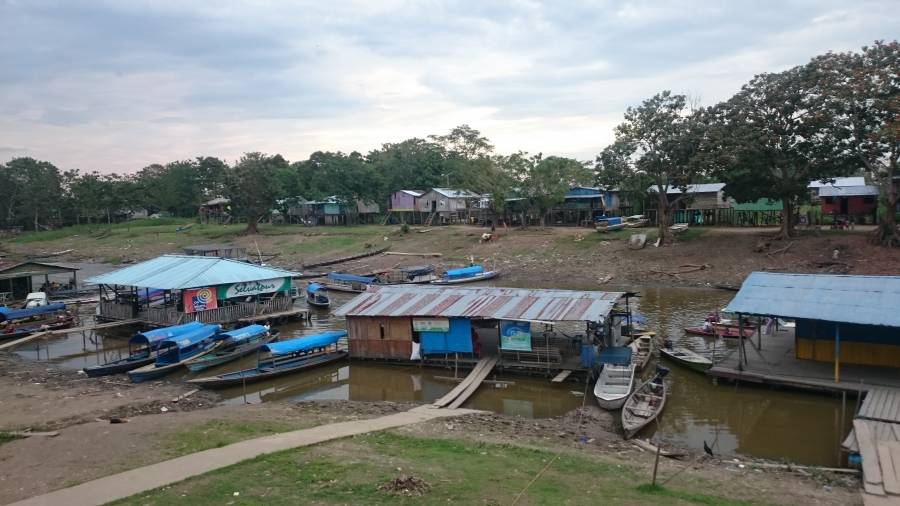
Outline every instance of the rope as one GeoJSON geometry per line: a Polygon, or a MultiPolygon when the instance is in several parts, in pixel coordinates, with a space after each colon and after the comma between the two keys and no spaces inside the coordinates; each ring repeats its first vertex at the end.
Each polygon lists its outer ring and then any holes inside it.
{"type": "MultiPolygon", "coordinates": [[[[554,456],[529,482],[515,497],[511,504],[515,506],[523,496],[528,489],[533,485],[556,460],[561,456],[561,452],[557,452],[554,456]]],[[[586,402],[589,389],[590,381],[586,381],[585,390],[583,397],[582,407],[581,407],[579,412],[578,427],[581,429],[586,402]]]]}

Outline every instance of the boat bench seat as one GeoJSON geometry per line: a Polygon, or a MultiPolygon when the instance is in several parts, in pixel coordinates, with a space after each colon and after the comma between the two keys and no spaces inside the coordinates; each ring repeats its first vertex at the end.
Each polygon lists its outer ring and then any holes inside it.
{"type": "Polygon", "coordinates": [[[651,416],[656,412],[652,410],[630,407],[627,408],[630,413],[636,416],[646,418],[651,416]]]}

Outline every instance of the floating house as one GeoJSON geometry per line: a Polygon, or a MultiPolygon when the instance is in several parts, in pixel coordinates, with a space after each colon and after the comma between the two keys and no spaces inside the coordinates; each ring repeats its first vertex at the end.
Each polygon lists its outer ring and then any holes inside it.
{"type": "Polygon", "coordinates": [[[754,272],[745,281],[737,294],[724,310],[742,316],[789,318],[796,321],[793,346],[796,359],[800,360],[834,363],[834,382],[840,381],[840,364],[855,364],[900,368],[900,276],[875,276],[796,274],[754,272]]]}
{"type": "Polygon", "coordinates": [[[297,273],[269,267],[263,267],[231,259],[201,256],[166,255],[87,279],[87,283],[100,285],[101,295],[97,317],[104,320],[127,320],[136,318],[155,325],[176,325],[194,320],[206,323],[230,323],[251,317],[283,314],[292,311],[293,301],[290,295],[292,277],[297,273]]]}
{"type": "Polygon", "coordinates": [[[77,286],[77,268],[35,261],[29,261],[21,263],[5,264],[0,263],[0,305],[15,300],[24,300],[28,294],[37,291],[44,291],[50,295],[75,290],[77,286]],[[35,278],[39,279],[38,283],[34,283],[35,278]],[[50,276],[55,276],[52,281],[50,276]]]}
{"type": "Polygon", "coordinates": [[[378,359],[398,361],[423,360],[427,363],[444,364],[453,361],[473,363],[480,358],[494,356],[499,359],[498,367],[546,372],[583,369],[591,364],[582,359],[583,349],[599,342],[609,345],[621,344],[621,321],[628,315],[613,309],[626,294],[617,292],[576,291],[477,287],[375,286],[341,306],[334,314],[346,317],[350,357],[358,359],[378,359]],[[564,324],[579,330],[572,333],[556,333],[553,326],[564,324]]]}

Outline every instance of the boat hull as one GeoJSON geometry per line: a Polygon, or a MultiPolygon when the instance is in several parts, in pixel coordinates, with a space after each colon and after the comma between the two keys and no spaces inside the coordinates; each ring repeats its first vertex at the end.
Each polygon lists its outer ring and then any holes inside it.
{"type": "Polygon", "coordinates": [[[261,381],[321,366],[346,358],[349,354],[345,351],[337,351],[309,357],[302,357],[288,361],[274,369],[261,371],[258,367],[212,377],[192,379],[187,382],[203,388],[223,388],[236,385],[261,381]]]}
{"type": "Polygon", "coordinates": [[[63,321],[54,320],[53,323],[36,323],[29,325],[23,325],[12,329],[8,332],[0,331],[0,341],[25,337],[35,333],[53,330],[59,330],[72,327],[74,323],[74,317],[68,317],[63,321]]]}
{"type": "Polygon", "coordinates": [[[159,378],[169,374],[182,367],[189,361],[210,353],[217,349],[221,343],[214,343],[213,345],[197,354],[178,362],[161,366],[152,363],[134,370],[128,371],[128,375],[133,383],[137,383],[159,378]]]}
{"type": "Polygon", "coordinates": [[[633,363],[627,367],[621,366],[615,366],[615,374],[608,364],[601,373],[594,388],[594,395],[600,407],[609,410],[616,410],[622,408],[632,392],[634,386],[635,366],[633,363]],[[619,386],[615,391],[610,389],[615,386],[619,386]]]}
{"type": "Polygon", "coordinates": [[[656,419],[664,408],[667,395],[667,388],[665,382],[660,378],[657,383],[656,378],[643,384],[635,390],[628,398],[622,410],[622,424],[626,439],[630,439],[642,429],[656,419]],[[657,397],[655,405],[648,406],[642,399],[649,395],[657,397]],[[636,415],[637,410],[641,410],[644,416],[636,415]]]}
{"type": "Polygon", "coordinates": [[[712,362],[698,354],[686,349],[687,354],[683,348],[676,348],[672,350],[665,348],[661,348],[660,351],[661,355],[667,359],[689,369],[699,372],[704,373],[712,367],[712,362]],[[693,357],[698,357],[704,360],[700,361],[693,357]],[[678,352],[684,353],[688,356],[680,355],[678,352]]]}
{"type": "Polygon", "coordinates": [[[431,281],[430,284],[437,285],[448,285],[468,283],[482,281],[494,278],[499,275],[499,271],[486,271],[469,277],[454,279],[445,279],[443,278],[431,281]]]}
{"type": "Polygon", "coordinates": [[[150,356],[139,358],[128,358],[115,361],[100,365],[89,367],[83,369],[84,373],[89,377],[99,377],[109,375],[124,373],[150,364],[155,361],[155,357],[150,356]]]}
{"type": "Polygon", "coordinates": [[[625,228],[625,223],[620,223],[620,224],[604,226],[597,225],[596,228],[597,231],[603,233],[614,231],[621,230],[625,228]]]}
{"type": "Polygon", "coordinates": [[[248,355],[256,351],[262,346],[275,340],[277,335],[270,335],[263,339],[237,347],[229,352],[222,350],[219,356],[219,352],[207,354],[201,357],[187,361],[184,365],[192,372],[198,372],[227,363],[248,355]]]}

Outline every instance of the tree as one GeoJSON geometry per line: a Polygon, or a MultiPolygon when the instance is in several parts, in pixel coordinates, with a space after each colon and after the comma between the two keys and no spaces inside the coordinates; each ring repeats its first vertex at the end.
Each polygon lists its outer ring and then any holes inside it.
{"type": "Polygon", "coordinates": [[[58,208],[58,204],[62,197],[62,189],[60,172],[53,164],[28,157],[21,157],[12,160],[6,164],[6,169],[14,174],[14,179],[18,180],[21,193],[14,202],[18,207],[21,214],[31,222],[35,231],[40,229],[40,218],[53,216],[58,208]]]}
{"type": "Polygon", "coordinates": [[[669,228],[672,209],[687,196],[686,189],[703,170],[696,158],[703,130],[698,113],[690,114],[685,96],[664,91],[646,100],[637,108],[629,107],[626,111],[623,122],[615,128],[616,142],[601,154],[601,163],[609,174],[619,173],[629,176],[641,176],[652,181],[657,201],[657,218],[661,243],[668,244],[674,239],[669,228]],[[681,194],[670,201],[668,192],[672,187],[681,190],[681,194]]]}
{"type": "Polygon", "coordinates": [[[243,231],[244,236],[258,233],[257,222],[271,210],[282,191],[277,174],[281,161],[258,152],[244,154],[237,164],[228,171],[226,179],[226,197],[230,199],[232,209],[236,216],[247,219],[247,228],[243,231]]]}
{"type": "Polygon", "coordinates": [[[782,200],[782,222],[778,239],[794,236],[794,212],[807,196],[809,182],[845,174],[853,168],[846,150],[828,134],[828,118],[822,108],[823,92],[816,74],[808,65],[783,72],[756,76],[728,101],[709,111],[712,118],[709,139],[715,148],[707,150],[705,159],[726,182],[725,192],[739,201],[751,201],[765,197],[782,200]]]}
{"type": "Polygon", "coordinates": [[[541,226],[545,226],[547,214],[553,206],[563,201],[566,194],[572,186],[587,184],[591,178],[591,172],[583,163],[573,159],[555,156],[544,158],[540,153],[529,158],[526,153],[521,153],[510,163],[518,170],[517,178],[521,183],[523,197],[527,198],[532,209],[539,217],[541,226]]]}
{"type": "Polygon", "coordinates": [[[201,197],[204,202],[223,195],[225,191],[225,180],[227,172],[229,168],[225,162],[218,158],[209,156],[195,158],[195,163],[197,174],[197,180],[200,190],[201,197]]]}
{"type": "Polygon", "coordinates": [[[464,158],[468,160],[488,157],[493,151],[494,147],[486,137],[481,136],[480,131],[472,128],[466,124],[453,128],[449,134],[441,136],[435,135],[428,135],[429,139],[440,145],[450,152],[455,152],[460,154],[464,158]]]}
{"type": "Polygon", "coordinates": [[[841,143],[879,186],[882,206],[878,228],[872,237],[874,243],[890,246],[900,246],[900,237],[895,218],[898,202],[897,180],[900,176],[898,161],[900,157],[900,44],[896,40],[889,43],[878,41],[872,46],[863,47],[861,52],[831,53],[814,58],[810,63],[824,87],[825,109],[829,116],[828,132],[830,137],[841,143]]]}

